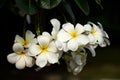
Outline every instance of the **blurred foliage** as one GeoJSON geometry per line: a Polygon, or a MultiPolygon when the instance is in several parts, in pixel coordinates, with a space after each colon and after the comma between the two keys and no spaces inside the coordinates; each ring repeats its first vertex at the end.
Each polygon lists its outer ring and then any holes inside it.
{"type": "MultiPolygon", "coordinates": [[[[59,5],[61,4],[64,4],[66,8],[66,4],[67,4],[68,11],[70,11],[70,13],[74,13],[70,10],[70,7],[68,7],[68,5],[71,6],[70,1],[73,1],[71,0],[14,0],[10,1],[4,0],[0,0],[0,8],[5,5],[11,4],[12,1],[14,3],[13,7],[15,4],[16,6],[17,7],[21,10],[26,14],[33,15],[37,13],[38,13],[41,8],[46,9],[50,9],[48,10],[55,8],[55,7],[59,7],[60,9],[59,5]],[[65,5],[64,2],[66,2],[66,3],[65,5]]],[[[85,15],[89,15],[90,10],[89,7],[88,0],[73,0],[74,1],[72,2],[76,4],[73,4],[73,5],[77,5],[81,10],[81,12],[82,10],[85,15]]],[[[101,2],[101,0],[95,0],[97,3],[98,4],[102,7],[101,2]]]]}
{"type": "Polygon", "coordinates": [[[89,14],[89,6],[87,0],[75,0],[76,3],[81,10],[87,15],[89,14]]]}
{"type": "Polygon", "coordinates": [[[33,3],[33,0],[15,0],[16,2],[17,7],[24,11],[26,14],[33,15],[38,12],[37,6],[33,3]]]}
{"type": "MultiPolygon", "coordinates": [[[[78,23],[77,22],[77,21],[81,21],[81,23],[87,22],[86,21],[87,19],[85,17],[89,16],[90,12],[90,7],[89,2],[92,0],[88,1],[90,0],[0,0],[0,8],[5,7],[9,9],[11,11],[16,15],[17,15],[23,18],[24,23],[23,27],[24,26],[23,32],[27,29],[31,29],[36,31],[36,33],[41,32],[46,29],[49,31],[50,31],[51,27],[48,28],[49,24],[45,24],[50,22],[47,22],[52,18],[56,18],[60,20],[60,21],[64,23],[65,22],[70,22],[74,24],[78,23]],[[38,30],[39,28],[40,30],[40,31],[38,30]],[[79,18],[80,20],[77,19],[79,18]]],[[[93,0],[94,1],[94,2],[96,1],[95,5],[96,4],[99,4],[101,7],[101,0],[97,1],[99,0],[93,0]]]]}
{"type": "Polygon", "coordinates": [[[38,6],[40,6],[42,8],[47,9],[51,9],[59,5],[62,0],[38,0],[37,3],[38,1],[38,6]]]}

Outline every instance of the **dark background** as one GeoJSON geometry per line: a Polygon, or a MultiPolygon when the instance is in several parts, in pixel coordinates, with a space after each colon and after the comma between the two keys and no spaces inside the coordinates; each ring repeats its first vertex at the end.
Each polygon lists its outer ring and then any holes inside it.
{"type": "MultiPolygon", "coordinates": [[[[88,57],[86,66],[85,66],[80,74],[76,76],[77,77],[78,77],[81,79],[86,79],[84,80],[91,79],[95,80],[104,79],[120,79],[120,19],[120,9],[119,2],[116,0],[102,0],[102,4],[104,9],[101,9],[99,5],[96,4],[94,0],[87,0],[89,1],[90,9],[90,14],[87,16],[86,16],[74,5],[72,5],[73,11],[75,11],[76,21],[77,22],[83,23],[87,23],[87,21],[98,22],[98,21],[103,24],[104,29],[108,34],[110,38],[111,45],[104,48],[98,47],[96,50],[96,57],[93,58],[90,53],[89,55],[88,53],[88,57]]],[[[22,32],[24,23],[23,20],[25,20],[21,17],[12,13],[9,9],[4,6],[1,8],[0,9],[0,38],[0,70],[0,80],[6,80],[10,79],[15,80],[27,80],[25,79],[34,80],[32,79],[37,80],[42,79],[49,74],[50,75],[58,74],[57,76],[58,78],[58,75],[63,76],[65,80],[67,79],[67,77],[76,77],[74,76],[67,72],[66,66],[64,63],[64,62],[60,65],[56,64],[49,67],[45,67],[45,68],[38,72],[35,72],[34,68],[31,69],[17,70],[13,64],[8,63],[7,59],[6,58],[7,55],[12,52],[12,47],[14,40],[15,35],[18,34],[22,36],[22,32]]],[[[48,14],[46,13],[47,17],[48,15],[50,16],[49,11],[48,14]]],[[[46,30],[50,30],[50,27],[46,29],[46,30]]],[[[48,17],[48,21],[50,18],[52,17],[48,17]]]]}

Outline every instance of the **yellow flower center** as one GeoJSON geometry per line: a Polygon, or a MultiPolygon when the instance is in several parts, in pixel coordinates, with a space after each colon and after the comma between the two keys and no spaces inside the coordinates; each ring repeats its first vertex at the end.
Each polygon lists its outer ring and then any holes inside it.
{"type": "Polygon", "coordinates": [[[97,35],[97,33],[96,29],[93,29],[92,31],[92,35],[95,36],[97,35]]]}
{"type": "Polygon", "coordinates": [[[45,53],[48,52],[48,47],[45,45],[43,45],[40,50],[41,50],[41,53],[45,53]]]}
{"type": "Polygon", "coordinates": [[[74,31],[74,32],[71,33],[71,37],[74,38],[75,38],[79,35],[76,34],[78,33],[74,31]]]}
{"type": "Polygon", "coordinates": [[[29,44],[29,42],[30,41],[26,40],[23,42],[23,46],[25,46],[29,44]]]}
{"type": "Polygon", "coordinates": [[[20,56],[25,56],[26,53],[22,51],[22,52],[19,53],[20,56]]]}

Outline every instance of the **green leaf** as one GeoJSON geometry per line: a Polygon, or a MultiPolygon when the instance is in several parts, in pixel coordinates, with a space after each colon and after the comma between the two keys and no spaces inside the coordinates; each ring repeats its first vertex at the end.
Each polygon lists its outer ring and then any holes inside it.
{"type": "Polygon", "coordinates": [[[4,7],[4,5],[6,1],[7,0],[0,0],[0,7],[1,9],[3,5],[4,7]]]}
{"type": "Polygon", "coordinates": [[[51,9],[59,5],[62,0],[38,0],[39,4],[40,7],[46,9],[51,9]]]}
{"type": "Polygon", "coordinates": [[[70,16],[72,19],[73,23],[75,23],[75,16],[71,7],[69,3],[70,2],[67,2],[64,0],[63,3],[64,8],[66,11],[69,16],[70,14],[70,16]]]}
{"type": "Polygon", "coordinates": [[[75,1],[79,8],[83,11],[85,15],[88,15],[89,13],[89,8],[88,1],[86,0],[75,0],[75,1]]]}
{"type": "Polygon", "coordinates": [[[36,14],[38,11],[38,10],[35,4],[32,2],[34,0],[15,0],[18,7],[27,14],[32,15],[36,14]]]}

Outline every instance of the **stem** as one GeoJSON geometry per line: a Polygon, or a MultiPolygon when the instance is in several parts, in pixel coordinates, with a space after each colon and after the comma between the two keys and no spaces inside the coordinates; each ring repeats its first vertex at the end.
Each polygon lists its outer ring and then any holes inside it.
{"type": "Polygon", "coordinates": [[[39,14],[41,13],[39,13],[35,16],[34,20],[38,21],[37,22],[36,24],[35,22],[36,27],[35,31],[36,30],[37,37],[39,34],[40,36],[40,30],[41,32],[40,28],[41,30],[40,25],[40,15],[39,14]]]}
{"type": "MultiPolygon", "coordinates": [[[[26,19],[24,19],[24,23],[23,30],[23,37],[25,38],[26,27],[27,23],[26,25],[26,19]]],[[[26,15],[23,17],[26,18],[26,15]]]]}

